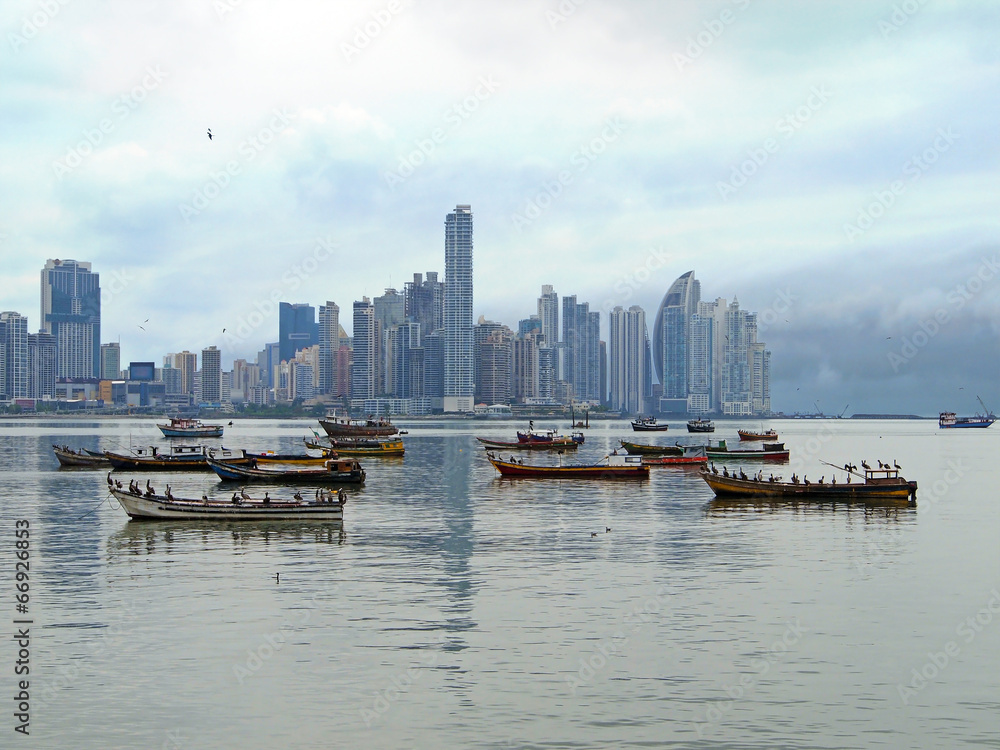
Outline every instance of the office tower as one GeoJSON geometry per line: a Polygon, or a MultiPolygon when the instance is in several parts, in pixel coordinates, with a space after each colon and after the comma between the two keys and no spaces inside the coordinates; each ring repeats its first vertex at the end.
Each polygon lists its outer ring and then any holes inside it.
{"type": "Polygon", "coordinates": [[[379,344],[379,356],[381,363],[380,371],[383,379],[378,388],[379,394],[390,393],[392,388],[393,358],[393,349],[388,344],[388,337],[391,330],[402,323],[405,318],[405,297],[393,288],[386,288],[382,296],[374,298],[373,302],[375,319],[379,322],[381,330],[381,338],[379,344]]]}
{"type": "Polygon", "coordinates": [[[165,363],[163,368],[161,368],[161,378],[164,385],[164,389],[165,395],[177,395],[186,394],[183,388],[182,373],[180,369],[174,367],[172,363],[165,363]]]}
{"type": "Polygon", "coordinates": [[[687,386],[688,384],[687,409],[688,414],[700,415],[713,411],[714,391],[713,371],[715,363],[714,350],[717,336],[716,321],[712,314],[712,304],[699,303],[698,308],[699,312],[691,316],[688,327],[688,341],[687,345],[688,363],[687,386]]]}
{"type": "Polygon", "coordinates": [[[353,355],[350,398],[355,399],[371,399],[379,395],[379,385],[381,381],[381,374],[380,370],[381,360],[379,356],[381,335],[381,327],[374,314],[374,307],[368,297],[363,297],[362,301],[356,301],[353,305],[353,355]]]}
{"type": "Polygon", "coordinates": [[[103,380],[115,380],[120,379],[121,363],[121,356],[120,345],[117,341],[112,343],[102,344],[100,348],[100,357],[101,361],[99,378],[103,380]]]}
{"type": "Polygon", "coordinates": [[[79,263],[74,260],[55,260],[49,259],[41,272],[41,330],[55,335],[57,343],[57,378],[97,378],[100,372],[100,334],[101,314],[99,274],[91,273],[91,263],[79,263]]]}
{"type": "Polygon", "coordinates": [[[0,313],[0,324],[3,334],[0,344],[4,350],[4,366],[0,374],[3,378],[3,390],[7,399],[22,398],[29,398],[29,379],[28,338],[27,318],[16,312],[9,311],[0,313]]]}
{"type": "Polygon", "coordinates": [[[164,357],[164,366],[180,371],[180,393],[191,395],[196,394],[197,355],[186,350],[179,353],[173,353],[169,354],[164,357]]]}
{"type": "Polygon", "coordinates": [[[283,302],[279,304],[279,355],[281,361],[291,361],[295,356],[295,352],[318,343],[318,327],[316,320],[315,308],[308,304],[294,304],[283,302]]]}
{"type": "Polygon", "coordinates": [[[767,350],[763,342],[754,342],[749,348],[751,375],[751,410],[753,415],[761,415],[770,413],[770,389],[769,385],[770,371],[770,358],[771,352],[767,350]]]}
{"type": "Polygon", "coordinates": [[[558,296],[551,285],[542,285],[541,294],[537,301],[537,315],[540,322],[541,332],[545,339],[544,343],[550,346],[554,346],[559,342],[558,333],[559,329],[558,296]]]}
{"type": "Polygon", "coordinates": [[[423,337],[424,357],[424,396],[430,397],[432,410],[443,410],[444,382],[444,330],[440,330],[423,337]]]}
{"type": "Polygon", "coordinates": [[[469,412],[473,410],[474,381],[473,346],[472,330],[473,326],[473,217],[470,205],[459,205],[445,219],[445,288],[443,313],[444,317],[444,395],[443,408],[445,412],[469,412]]]}
{"type": "Polygon", "coordinates": [[[440,330],[443,326],[443,315],[444,283],[439,281],[437,272],[427,272],[425,281],[421,273],[413,273],[413,282],[407,282],[404,286],[404,313],[405,317],[419,323],[421,328],[421,336],[425,337],[435,331],[440,330]]]}
{"type": "Polygon", "coordinates": [[[577,401],[591,401],[599,403],[603,400],[600,393],[601,369],[600,326],[600,314],[589,310],[589,303],[578,303],[575,295],[563,296],[563,334],[564,360],[564,378],[572,390],[572,398],[577,401]]]}
{"type": "Polygon", "coordinates": [[[645,411],[646,379],[646,330],[645,313],[640,306],[632,306],[626,311],[619,305],[609,313],[610,381],[610,407],[628,415],[640,414],[645,411]]]}
{"type": "Polygon", "coordinates": [[[540,340],[542,334],[541,321],[537,315],[531,315],[529,318],[520,320],[518,324],[518,328],[517,335],[521,337],[535,333],[540,340]]]}
{"type": "Polygon", "coordinates": [[[339,308],[333,301],[327,301],[325,305],[320,306],[319,313],[319,375],[318,393],[325,395],[336,394],[338,375],[338,354],[340,347],[340,335],[339,308]]]}
{"type": "Polygon", "coordinates": [[[388,336],[390,355],[387,360],[391,363],[388,394],[400,398],[414,398],[423,396],[423,359],[424,351],[421,345],[420,324],[415,322],[405,322],[393,327],[388,336]]]}
{"type": "Polygon", "coordinates": [[[688,353],[689,325],[691,316],[695,314],[700,300],[700,283],[694,277],[694,271],[689,271],[681,276],[672,284],[660,304],[654,326],[653,347],[654,363],[659,381],[662,385],[662,399],[667,402],[669,411],[685,412],[687,408],[688,384],[687,380],[689,357],[688,353]]]}
{"type": "Polygon", "coordinates": [[[540,331],[517,335],[512,343],[512,396],[515,402],[522,403],[539,398],[539,348],[542,337],[540,331]]]}
{"type": "Polygon", "coordinates": [[[216,346],[211,346],[202,350],[202,362],[200,382],[200,403],[211,404],[222,404],[222,385],[221,352],[216,346]]]}
{"type": "Polygon", "coordinates": [[[734,298],[725,314],[725,342],[722,379],[723,387],[723,413],[728,416],[750,416],[753,412],[753,386],[751,376],[751,345],[755,344],[757,330],[756,315],[740,309],[738,300],[734,298]]]}
{"type": "Polygon", "coordinates": [[[55,394],[57,355],[57,347],[55,335],[41,331],[35,334],[28,334],[29,397],[37,399],[54,398],[55,394]]]}
{"type": "Polygon", "coordinates": [[[479,322],[474,329],[474,364],[475,402],[489,404],[509,404],[512,396],[512,347],[513,333],[507,326],[480,318],[479,322]]]}

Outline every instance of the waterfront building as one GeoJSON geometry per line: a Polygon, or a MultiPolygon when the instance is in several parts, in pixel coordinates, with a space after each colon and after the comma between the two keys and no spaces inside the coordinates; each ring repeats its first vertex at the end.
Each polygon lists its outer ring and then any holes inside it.
{"type": "Polygon", "coordinates": [[[510,403],[512,396],[512,349],[513,333],[507,326],[486,320],[482,316],[474,330],[474,360],[475,402],[489,405],[510,403]]]}
{"type": "Polygon", "coordinates": [[[28,365],[29,397],[36,399],[49,399],[54,398],[55,392],[57,357],[57,347],[55,335],[41,331],[35,334],[28,334],[28,365]]]}
{"type": "Polygon", "coordinates": [[[318,337],[319,353],[318,376],[318,393],[324,395],[336,395],[338,390],[338,355],[340,347],[340,339],[339,306],[328,300],[325,305],[319,307],[319,326],[318,337]]]}
{"type": "Polygon", "coordinates": [[[425,337],[443,327],[444,282],[438,281],[438,272],[426,272],[426,281],[421,273],[413,273],[413,282],[407,282],[404,286],[404,317],[420,324],[421,336],[425,337]]]}
{"type": "Polygon", "coordinates": [[[574,400],[591,402],[598,404],[604,401],[601,395],[601,370],[600,313],[589,311],[589,303],[578,303],[575,295],[563,296],[562,315],[563,319],[564,379],[571,386],[574,400]]]}
{"type": "Polygon", "coordinates": [[[627,415],[641,415],[646,409],[645,400],[648,388],[647,377],[647,337],[645,314],[643,308],[633,305],[626,311],[619,305],[609,313],[610,407],[627,415]]]}
{"type": "Polygon", "coordinates": [[[221,352],[215,345],[202,349],[202,365],[200,375],[200,391],[199,404],[221,404],[223,393],[222,385],[221,352]]]}
{"type": "Polygon", "coordinates": [[[57,344],[57,377],[97,379],[100,373],[100,352],[101,302],[99,274],[91,272],[91,264],[72,260],[48,259],[41,273],[41,331],[55,335],[57,344]]]}
{"type": "Polygon", "coordinates": [[[694,271],[689,271],[678,278],[670,287],[660,304],[654,325],[653,346],[653,357],[658,379],[662,385],[661,410],[668,413],[683,413],[687,411],[689,356],[688,352],[689,328],[691,316],[695,314],[700,297],[700,284],[694,277],[694,271]]]}
{"type": "Polygon", "coordinates": [[[100,372],[99,377],[103,380],[115,380],[120,378],[121,374],[121,355],[120,344],[117,342],[102,344],[100,348],[100,372]]]}
{"type": "Polygon", "coordinates": [[[28,325],[26,317],[16,312],[9,311],[0,313],[0,346],[4,351],[4,361],[0,375],[3,379],[2,389],[6,399],[28,398],[30,394],[29,374],[28,325]]]}
{"type": "Polygon", "coordinates": [[[444,391],[443,408],[445,412],[472,412],[474,391],[473,330],[473,216],[470,205],[459,204],[452,213],[447,214],[445,225],[445,281],[443,315],[444,319],[444,391]]]}
{"type": "Polygon", "coordinates": [[[424,374],[423,367],[424,348],[420,345],[421,337],[419,323],[408,321],[395,326],[388,332],[387,339],[388,361],[391,365],[388,394],[393,397],[409,399],[423,397],[424,374]]]}
{"type": "Polygon", "coordinates": [[[545,338],[545,343],[550,346],[555,346],[559,340],[559,317],[558,296],[554,291],[552,285],[542,285],[541,294],[537,301],[537,315],[542,334],[545,338]]]}
{"type": "Polygon", "coordinates": [[[191,395],[196,394],[197,355],[186,350],[179,353],[173,353],[169,354],[164,357],[164,366],[174,368],[180,372],[180,393],[191,395]]]}
{"type": "Polygon", "coordinates": [[[379,395],[379,388],[381,381],[381,360],[380,354],[381,328],[379,321],[375,317],[373,304],[367,296],[360,301],[353,302],[353,357],[350,396],[352,400],[374,398],[379,395]]]}
{"type": "Polygon", "coordinates": [[[279,354],[280,360],[289,361],[293,359],[296,351],[313,345],[318,344],[319,334],[315,308],[310,304],[279,302],[279,354]]]}

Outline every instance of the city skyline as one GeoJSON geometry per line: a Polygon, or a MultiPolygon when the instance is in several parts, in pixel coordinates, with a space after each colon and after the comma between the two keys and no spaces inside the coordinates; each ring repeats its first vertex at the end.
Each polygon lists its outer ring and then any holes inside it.
{"type": "Polygon", "coordinates": [[[514,324],[543,283],[573,294],[599,312],[639,304],[650,315],[675,276],[695,266],[707,270],[705,297],[733,299],[760,313],[761,335],[776,353],[771,392],[784,409],[920,411],[976,407],[968,392],[1000,402],[993,378],[1000,366],[997,324],[994,115],[1000,95],[995,48],[1000,9],[974,1],[899,4],[896,0],[844,3],[723,0],[692,3],[516,2],[476,9],[431,2],[360,5],[229,3],[165,6],[152,15],[63,5],[36,25],[37,4],[25,0],[10,7],[0,77],[9,113],[3,148],[0,298],[35,324],[37,269],[49,258],[85,258],[102,271],[103,342],[118,340],[139,359],[217,344],[227,357],[251,357],[270,333],[277,300],[350,303],[403,285],[415,269],[439,269],[441,209],[461,201],[476,207],[478,285],[474,315],[514,324]],[[274,35],[292,19],[299,33],[274,35]]]}

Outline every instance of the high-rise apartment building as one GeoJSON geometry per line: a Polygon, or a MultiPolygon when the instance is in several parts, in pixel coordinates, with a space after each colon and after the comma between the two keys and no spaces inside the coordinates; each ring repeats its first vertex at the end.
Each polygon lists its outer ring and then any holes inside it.
{"type": "Polygon", "coordinates": [[[407,282],[404,286],[404,316],[420,324],[421,336],[424,337],[435,331],[440,330],[443,326],[444,283],[438,280],[438,272],[427,272],[425,281],[421,273],[413,273],[413,282],[407,282]]]}
{"type": "Polygon", "coordinates": [[[57,344],[57,378],[98,378],[100,371],[100,343],[101,305],[99,275],[91,272],[91,264],[68,260],[49,259],[41,272],[41,330],[55,335],[57,344]]]}
{"type": "Polygon", "coordinates": [[[474,328],[474,365],[475,399],[477,403],[494,404],[509,404],[512,398],[512,349],[513,333],[507,326],[480,318],[479,322],[474,328]]]}
{"type": "Polygon", "coordinates": [[[558,296],[554,291],[552,285],[542,285],[541,294],[537,301],[537,315],[540,322],[541,332],[545,339],[544,343],[551,347],[558,343],[559,321],[558,296]]]}
{"type": "Polygon", "coordinates": [[[372,399],[379,395],[379,385],[381,381],[380,356],[381,325],[375,317],[373,304],[367,296],[360,301],[353,302],[353,354],[350,399],[372,399]]]}
{"type": "Polygon", "coordinates": [[[223,394],[221,360],[221,351],[215,346],[211,346],[202,350],[202,362],[200,382],[200,403],[207,404],[221,404],[223,394]]]}
{"type": "Polygon", "coordinates": [[[335,394],[337,390],[338,370],[338,353],[340,346],[340,335],[339,308],[333,301],[327,301],[325,305],[319,307],[319,354],[318,393],[325,395],[335,394]]]}
{"type": "Polygon", "coordinates": [[[57,354],[57,348],[55,336],[43,331],[28,335],[29,397],[37,399],[55,398],[57,354]]]}
{"type": "Polygon", "coordinates": [[[445,233],[444,359],[444,390],[443,411],[448,412],[469,412],[473,411],[474,381],[473,342],[473,216],[470,205],[459,204],[446,218],[445,233]]]}
{"type": "Polygon", "coordinates": [[[589,303],[577,303],[576,295],[563,296],[562,315],[563,320],[564,380],[570,385],[573,400],[600,403],[605,400],[601,394],[601,385],[600,313],[589,311],[589,303]]]}
{"type": "Polygon", "coordinates": [[[0,345],[4,350],[4,365],[0,374],[3,378],[3,391],[7,399],[30,397],[28,334],[27,318],[16,312],[9,311],[0,313],[0,330],[2,334],[0,345]]]}
{"type": "Polygon", "coordinates": [[[610,404],[612,408],[628,415],[639,414],[646,410],[645,400],[648,389],[646,359],[647,340],[645,313],[640,306],[632,306],[626,311],[619,305],[609,313],[610,404]]]}
{"type": "Polygon", "coordinates": [[[100,348],[101,358],[100,372],[99,377],[103,380],[116,380],[120,378],[121,364],[121,354],[120,345],[117,341],[112,343],[102,344],[100,348]]]}

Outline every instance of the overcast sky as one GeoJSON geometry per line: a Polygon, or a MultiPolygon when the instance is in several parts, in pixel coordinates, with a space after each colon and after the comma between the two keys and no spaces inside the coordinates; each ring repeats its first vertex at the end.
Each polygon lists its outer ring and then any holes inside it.
{"type": "Polygon", "coordinates": [[[997,160],[1000,4],[988,1],[576,0],[447,3],[439,0],[375,2],[195,0],[99,3],[9,0],[5,6],[0,72],[0,307],[21,312],[38,329],[40,269],[48,257],[91,261],[104,289],[102,338],[121,341],[123,360],[160,360],[165,352],[219,345],[227,362],[254,354],[278,333],[272,300],[337,304],[349,332],[352,301],[403,285],[416,272],[443,271],[443,218],[458,203],[471,203],[475,218],[475,313],[512,326],[533,312],[542,283],[604,311],[616,304],[644,306],[649,322],[672,280],[693,268],[706,298],[725,297],[760,313],[772,358],[772,405],[776,410],[913,412],[974,411],[976,393],[999,409],[1000,274],[997,160]]]}

